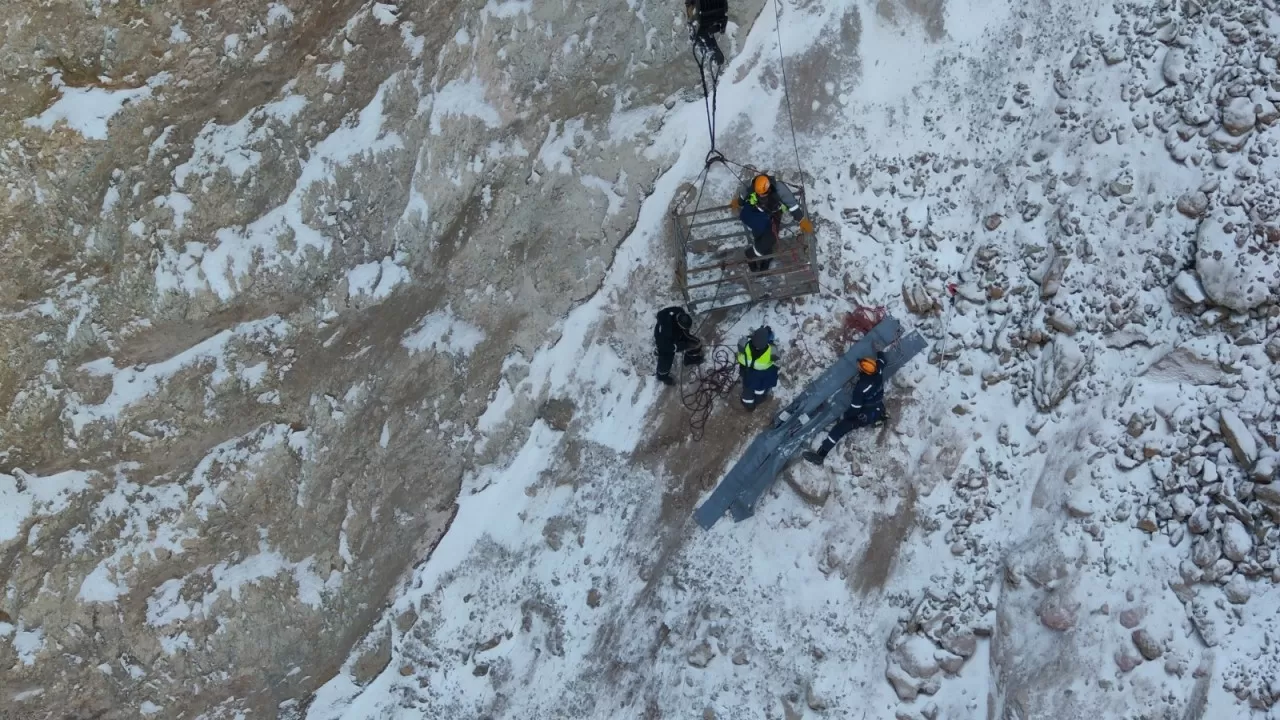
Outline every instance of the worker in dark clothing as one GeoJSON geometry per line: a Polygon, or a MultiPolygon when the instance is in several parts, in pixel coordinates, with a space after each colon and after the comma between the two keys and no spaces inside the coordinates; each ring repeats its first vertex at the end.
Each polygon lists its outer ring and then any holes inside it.
{"type": "Polygon", "coordinates": [[[753,411],[766,399],[768,394],[778,384],[778,372],[773,345],[774,336],[770,327],[764,326],[755,330],[749,338],[745,338],[740,342],[737,360],[742,386],[741,402],[747,411],[753,411]]]}
{"type": "Polygon", "coordinates": [[[854,386],[849,407],[823,440],[817,451],[807,450],[801,455],[805,460],[816,465],[821,465],[833,447],[852,429],[870,426],[881,422],[885,419],[883,370],[886,362],[884,352],[877,352],[875,357],[862,358],[858,362],[860,373],[854,386]]]}
{"type": "Polygon", "coordinates": [[[715,34],[724,32],[727,26],[728,0],[686,0],[685,5],[686,15],[694,42],[706,52],[716,65],[723,65],[725,58],[714,36],[715,34]]]}
{"type": "Polygon", "coordinates": [[[681,306],[671,306],[657,312],[657,322],[654,329],[655,351],[657,358],[657,378],[666,385],[671,386],[676,384],[671,372],[676,353],[680,352],[684,353],[684,364],[689,365],[697,365],[702,363],[704,359],[701,342],[691,331],[693,318],[681,306]]]}
{"type": "Polygon", "coordinates": [[[788,213],[799,223],[802,233],[812,233],[814,228],[810,220],[787,185],[766,174],[758,174],[750,181],[741,186],[737,195],[730,203],[730,207],[738,213],[739,218],[752,234],[753,238],[752,246],[745,250],[749,269],[754,272],[764,272],[770,268],[772,255],[775,249],[782,213],[788,213]]]}

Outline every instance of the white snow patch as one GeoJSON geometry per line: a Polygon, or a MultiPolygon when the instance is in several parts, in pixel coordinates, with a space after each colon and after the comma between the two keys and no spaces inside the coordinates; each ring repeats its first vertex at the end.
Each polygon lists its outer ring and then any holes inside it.
{"type": "Polygon", "coordinates": [[[58,514],[67,508],[75,495],[88,489],[90,476],[87,472],[70,470],[44,477],[31,475],[20,470],[15,470],[13,475],[0,473],[0,543],[5,543],[19,536],[22,524],[30,517],[50,516],[58,514]]]}
{"type": "Polygon", "coordinates": [[[397,10],[397,6],[383,3],[374,3],[372,10],[372,15],[381,25],[386,26],[394,24],[398,21],[397,10]]]}
{"type": "Polygon", "coordinates": [[[27,667],[33,665],[39,652],[44,649],[44,633],[41,627],[28,630],[19,630],[13,637],[12,644],[20,662],[27,667]]]}
{"type": "Polygon", "coordinates": [[[485,338],[484,332],[479,328],[459,318],[447,307],[443,310],[430,312],[402,339],[401,344],[412,354],[431,350],[465,357],[470,355],[485,338]]]}
{"type": "Polygon", "coordinates": [[[25,120],[27,125],[50,131],[61,122],[90,140],[106,140],[108,133],[108,126],[111,119],[130,103],[150,97],[154,88],[166,82],[168,77],[165,73],[154,77],[146,84],[139,87],[114,90],[98,87],[70,87],[61,85],[60,76],[55,76],[55,86],[60,86],[61,95],[58,100],[38,116],[25,120]]]}
{"type": "Polygon", "coordinates": [[[122,587],[111,579],[111,570],[106,560],[102,560],[92,572],[85,577],[80,586],[77,597],[80,602],[114,603],[119,597],[127,591],[127,587],[122,587]]]}
{"type": "Polygon", "coordinates": [[[486,88],[483,82],[477,79],[464,80],[456,79],[451,81],[435,93],[430,119],[430,131],[434,136],[442,133],[441,121],[448,116],[469,117],[478,119],[489,128],[498,128],[501,124],[501,117],[496,108],[486,100],[486,88]]]}

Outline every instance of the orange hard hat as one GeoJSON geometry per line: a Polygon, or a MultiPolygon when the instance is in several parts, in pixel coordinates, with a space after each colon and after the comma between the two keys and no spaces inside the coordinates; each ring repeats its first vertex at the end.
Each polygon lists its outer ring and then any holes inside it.
{"type": "Polygon", "coordinates": [[[874,374],[878,368],[878,364],[876,358],[867,357],[859,360],[858,363],[859,367],[863,373],[870,374],[874,374]]]}
{"type": "Polygon", "coordinates": [[[771,185],[769,177],[762,174],[755,177],[753,184],[753,190],[758,195],[762,195],[769,192],[771,185]]]}

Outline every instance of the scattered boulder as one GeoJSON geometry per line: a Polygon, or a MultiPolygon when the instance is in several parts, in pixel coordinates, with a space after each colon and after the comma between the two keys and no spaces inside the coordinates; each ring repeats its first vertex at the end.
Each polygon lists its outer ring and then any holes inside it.
{"type": "Polygon", "coordinates": [[[1045,321],[1048,326],[1060,332],[1070,335],[1074,335],[1077,331],[1077,324],[1065,314],[1061,312],[1054,312],[1047,315],[1045,321]]]}
{"type": "Polygon", "coordinates": [[[589,608],[597,608],[601,603],[601,593],[597,588],[592,588],[588,591],[586,601],[589,608]]]}
{"type": "Polygon", "coordinates": [[[1248,428],[1233,411],[1225,409],[1220,412],[1220,426],[1225,440],[1231,448],[1238,463],[1247,470],[1252,468],[1258,457],[1258,449],[1257,444],[1248,428]]]}
{"type": "Polygon", "coordinates": [[[366,638],[359,654],[351,666],[351,673],[353,681],[359,686],[363,687],[379,676],[390,663],[392,652],[392,629],[390,623],[385,623],[366,638]]]}
{"type": "Polygon", "coordinates": [[[1066,396],[1072,385],[1082,372],[1087,362],[1085,355],[1076,343],[1060,335],[1048,347],[1036,368],[1033,389],[1033,395],[1037,408],[1043,412],[1047,412],[1057,406],[1066,396]]]}
{"type": "Polygon", "coordinates": [[[1134,644],[1144,659],[1148,661],[1152,661],[1158,659],[1163,653],[1163,649],[1160,644],[1148,630],[1144,629],[1138,629],[1133,631],[1131,638],[1134,644]]]}
{"type": "Polygon", "coordinates": [[[1215,304],[1237,312],[1246,312],[1265,302],[1280,289],[1280,254],[1265,248],[1244,249],[1254,237],[1254,225],[1243,210],[1237,207],[1225,207],[1219,209],[1202,221],[1197,231],[1197,254],[1195,260],[1195,269],[1207,297],[1215,304]]]}
{"type": "Polygon", "coordinates": [[[1201,217],[1208,210],[1209,198],[1205,193],[1197,191],[1198,192],[1188,193],[1179,197],[1176,203],[1177,210],[1184,215],[1193,219],[1201,217]]]}
{"type": "MultiPolygon", "coordinates": [[[[1038,280],[1040,287],[1040,295],[1043,300],[1053,297],[1060,290],[1063,276],[1069,264],[1069,258],[1054,251],[1044,268],[1038,274],[1038,280]]],[[[1033,280],[1037,279],[1033,275],[1033,280]]]]}
{"type": "Polygon", "coordinates": [[[1192,545],[1192,562],[1198,567],[1203,569],[1212,566],[1222,555],[1222,548],[1215,534],[1209,533],[1196,538],[1192,545]]]}
{"type": "Polygon", "coordinates": [[[1199,535],[1209,532],[1212,528],[1212,521],[1208,507],[1203,505],[1198,507],[1193,511],[1188,520],[1188,529],[1191,533],[1199,535]]]}
{"type": "Polygon", "coordinates": [[[1132,630],[1138,626],[1145,615],[1145,611],[1140,608],[1135,607],[1122,610],[1118,615],[1118,619],[1122,627],[1132,630]]]}
{"type": "Polygon", "coordinates": [[[939,651],[937,658],[941,670],[949,675],[955,675],[959,673],[965,662],[965,658],[955,654],[945,651],[939,651]]]}
{"type": "Polygon", "coordinates": [[[934,312],[937,306],[936,301],[922,284],[908,280],[903,283],[902,291],[904,302],[909,312],[918,315],[924,315],[934,312]]]}
{"type": "Polygon", "coordinates": [[[687,659],[689,665],[698,668],[706,668],[709,664],[716,654],[710,644],[707,640],[704,640],[688,654],[687,659]]]}
{"type": "Polygon", "coordinates": [[[914,701],[919,694],[920,686],[918,681],[893,662],[889,662],[886,668],[886,676],[901,701],[908,702],[914,701]]]}
{"type": "Polygon", "coordinates": [[[1228,517],[1222,529],[1222,553],[1228,559],[1234,562],[1243,562],[1253,550],[1253,540],[1251,535],[1242,523],[1236,517],[1228,517]]]}
{"type": "Polygon", "coordinates": [[[939,672],[940,666],[936,658],[937,650],[931,641],[923,637],[916,635],[903,642],[893,653],[892,660],[907,673],[913,677],[921,680],[930,678],[939,672]]]}
{"type": "Polygon", "coordinates": [[[567,430],[576,412],[576,406],[574,402],[566,398],[552,398],[543,403],[538,413],[538,418],[543,420],[552,429],[563,432],[567,430]]]}
{"type": "Polygon", "coordinates": [[[1222,123],[1224,128],[1234,136],[1241,136],[1251,131],[1256,123],[1255,105],[1248,97],[1238,97],[1231,100],[1222,111],[1222,123]]]}
{"type": "Polygon", "coordinates": [[[1122,673],[1128,673],[1142,663],[1142,659],[1138,656],[1134,655],[1127,651],[1122,650],[1115,653],[1115,661],[1117,665],[1122,673]]]}
{"type": "Polygon", "coordinates": [[[1252,589],[1248,580],[1242,574],[1235,574],[1230,579],[1222,588],[1229,602],[1237,605],[1246,603],[1250,598],[1252,593],[1252,589]]]}
{"type": "Polygon", "coordinates": [[[966,632],[948,636],[942,640],[942,644],[943,648],[952,653],[966,659],[972,656],[976,651],[976,638],[974,634],[970,632],[966,632]]]}
{"type": "Polygon", "coordinates": [[[732,656],[731,660],[734,665],[741,666],[747,664],[749,660],[747,651],[744,649],[738,649],[732,656]]]}
{"type": "Polygon", "coordinates": [[[1076,621],[1076,613],[1075,608],[1068,606],[1063,599],[1052,593],[1039,607],[1038,616],[1044,626],[1053,630],[1061,632],[1068,630],[1074,626],[1076,621]]]}

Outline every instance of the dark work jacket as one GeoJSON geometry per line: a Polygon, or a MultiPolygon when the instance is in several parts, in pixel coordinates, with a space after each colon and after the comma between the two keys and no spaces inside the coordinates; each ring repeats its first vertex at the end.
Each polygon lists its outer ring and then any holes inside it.
{"type": "Polygon", "coordinates": [[[680,326],[676,319],[687,319],[685,325],[692,327],[692,321],[685,310],[678,306],[671,306],[657,312],[657,322],[654,329],[654,337],[657,354],[672,354],[694,348],[699,344],[697,338],[691,333],[680,326]]]}
{"type": "Polygon", "coordinates": [[[883,409],[884,393],[884,382],[883,371],[886,359],[883,352],[878,352],[877,357],[877,371],[873,374],[866,374],[860,370],[852,392],[850,404],[850,410],[857,412],[883,409]]]}

